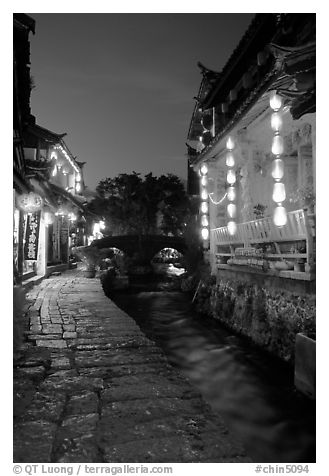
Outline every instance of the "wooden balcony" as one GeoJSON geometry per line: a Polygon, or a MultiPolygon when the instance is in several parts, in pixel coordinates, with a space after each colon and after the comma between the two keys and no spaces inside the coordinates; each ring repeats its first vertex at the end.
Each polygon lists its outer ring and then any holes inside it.
{"type": "Polygon", "coordinates": [[[244,267],[276,275],[291,277],[295,279],[314,279],[315,261],[315,216],[308,214],[303,208],[288,213],[287,224],[280,228],[274,225],[271,217],[251,221],[237,224],[237,233],[231,237],[226,226],[210,230],[210,238],[211,252],[216,258],[217,269],[238,266],[240,270],[244,267]]]}

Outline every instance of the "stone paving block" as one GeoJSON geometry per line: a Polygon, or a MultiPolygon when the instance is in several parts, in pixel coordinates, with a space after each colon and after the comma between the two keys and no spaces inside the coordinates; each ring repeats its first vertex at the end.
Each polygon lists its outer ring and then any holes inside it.
{"type": "Polygon", "coordinates": [[[75,360],[77,366],[82,367],[107,366],[125,365],[132,364],[130,365],[146,364],[144,365],[154,362],[167,362],[166,358],[159,352],[151,353],[146,353],[142,356],[140,352],[134,351],[128,352],[118,349],[117,351],[105,350],[97,350],[93,352],[85,351],[81,351],[77,352],[75,360]]]}
{"type": "Polygon", "coordinates": [[[193,442],[191,443],[187,438],[177,437],[171,437],[169,438],[158,438],[142,439],[122,444],[114,444],[110,442],[103,449],[103,455],[106,463],[158,463],[191,462],[198,462],[200,455],[198,449],[193,447],[193,442]]]}
{"type": "Polygon", "coordinates": [[[98,463],[102,461],[102,457],[99,453],[99,449],[95,442],[95,434],[89,434],[87,435],[81,435],[74,437],[67,438],[63,438],[61,442],[57,444],[54,462],[59,463],[98,463]]]}
{"type": "Polygon", "coordinates": [[[40,317],[39,315],[31,315],[31,312],[29,311],[30,325],[40,325],[41,322],[40,317]]]}
{"type": "Polygon", "coordinates": [[[30,331],[33,333],[38,333],[42,332],[42,327],[39,323],[38,325],[30,325],[30,331]]]}
{"type": "Polygon", "coordinates": [[[52,324],[62,324],[63,322],[62,318],[58,317],[54,317],[51,315],[50,314],[50,319],[52,324]]]}
{"type": "Polygon", "coordinates": [[[28,340],[55,340],[62,339],[62,335],[60,334],[31,334],[29,335],[28,336],[28,340]]]}
{"type": "Polygon", "coordinates": [[[130,417],[134,420],[139,421],[146,421],[176,414],[181,414],[192,415],[205,410],[205,403],[200,399],[183,400],[178,398],[158,398],[156,399],[152,399],[117,401],[109,403],[104,403],[102,410],[102,417],[111,416],[112,418],[116,418],[123,414],[130,417]]]}
{"type": "Polygon", "coordinates": [[[65,331],[63,334],[63,338],[66,339],[73,339],[77,338],[77,334],[78,333],[74,332],[65,331]]]}
{"type": "Polygon", "coordinates": [[[20,423],[14,426],[14,448],[13,461],[16,463],[39,463],[50,462],[53,443],[57,426],[50,422],[41,420],[39,421],[32,421],[20,423]]]}
{"type": "Polygon", "coordinates": [[[57,348],[63,348],[67,347],[66,341],[65,341],[62,339],[56,339],[58,340],[52,339],[39,339],[41,340],[36,340],[36,345],[40,347],[57,348]]]}
{"type": "Polygon", "coordinates": [[[71,332],[75,332],[76,327],[75,324],[66,324],[64,323],[63,327],[64,331],[71,332]]]}
{"type": "Polygon", "coordinates": [[[58,334],[56,333],[62,334],[63,331],[62,326],[63,325],[57,324],[43,324],[43,333],[45,333],[58,334]]]}
{"type": "Polygon", "coordinates": [[[115,401],[125,401],[129,400],[155,398],[161,397],[164,398],[176,397],[181,398],[184,394],[184,388],[168,384],[151,384],[143,382],[138,385],[114,386],[110,385],[110,388],[104,389],[101,396],[103,402],[105,403],[115,401]]]}
{"type": "Polygon", "coordinates": [[[71,367],[70,361],[69,358],[65,357],[53,357],[51,361],[51,370],[63,370],[70,369],[71,367]]]}
{"type": "Polygon", "coordinates": [[[76,393],[80,391],[88,391],[86,390],[94,391],[103,390],[103,380],[100,378],[90,378],[82,376],[67,376],[64,378],[53,378],[56,374],[50,376],[41,384],[40,388],[43,391],[58,391],[66,393],[76,393]]]}
{"type": "Polygon", "coordinates": [[[39,391],[34,394],[34,396],[30,406],[26,410],[23,416],[23,419],[31,421],[40,420],[54,422],[59,422],[64,409],[65,408],[66,398],[64,394],[52,392],[53,393],[44,393],[39,391]]]}
{"type": "Polygon", "coordinates": [[[73,415],[88,414],[97,413],[99,403],[99,399],[96,393],[87,391],[85,393],[78,395],[73,395],[70,399],[66,409],[66,415],[73,415]]]}

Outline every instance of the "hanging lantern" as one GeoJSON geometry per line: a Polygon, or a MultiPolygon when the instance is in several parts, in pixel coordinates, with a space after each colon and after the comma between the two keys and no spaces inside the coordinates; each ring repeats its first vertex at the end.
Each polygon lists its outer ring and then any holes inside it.
{"type": "Polygon", "coordinates": [[[228,231],[228,232],[231,236],[235,234],[237,230],[237,226],[235,221],[229,221],[227,225],[228,231]]]}
{"type": "Polygon", "coordinates": [[[282,128],[282,118],[280,113],[278,112],[274,112],[271,116],[271,127],[274,132],[279,132],[282,128]]]}
{"type": "Polygon", "coordinates": [[[52,172],[52,176],[56,176],[57,174],[57,166],[55,165],[52,172]]]}
{"type": "Polygon", "coordinates": [[[33,213],[38,211],[42,209],[43,204],[43,200],[41,196],[33,192],[31,192],[27,194],[25,193],[17,197],[17,207],[26,213],[33,213]]]}
{"type": "Polygon", "coordinates": [[[75,177],[76,182],[80,182],[81,180],[81,175],[82,174],[78,173],[76,175],[76,179],[75,177]]]}
{"type": "Polygon", "coordinates": [[[229,187],[227,190],[227,197],[229,201],[233,202],[236,198],[236,192],[234,187],[229,187]]]}
{"type": "Polygon", "coordinates": [[[201,233],[203,240],[208,240],[209,236],[209,229],[207,227],[203,227],[205,228],[202,228],[201,233]]]}
{"type": "Polygon", "coordinates": [[[234,140],[230,137],[228,137],[226,144],[226,148],[229,150],[233,150],[235,146],[234,140]]]}
{"type": "Polygon", "coordinates": [[[202,202],[201,205],[201,211],[203,214],[207,214],[208,212],[208,203],[206,202],[202,202]]]}
{"type": "Polygon", "coordinates": [[[276,182],[274,185],[272,199],[277,203],[282,203],[286,198],[285,185],[281,182],[276,182]]]}
{"type": "Polygon", "coordinates": [[[273,221],[276,226],[280,227],[284,226],[287,222],[287,214],[286,209],[282,206],[277,206],[274,210],[273,221]]]}
{"type": "Polygon", "coordinates": [[[272,153],[276,156],[280,155],[283,153],[284,149],[284,144],[283,139],[281,135],[276,134],[273,138],[272,143],[272,153]]]}
{"type": "Polygon", "coordinates": [[[275,91],[273,91],[270,98],[270,106],[274,111],[278,111],[281,108],[282,104],[282,98],[278,95],[277,95],[275,91]]]}
{"type": "Polygon", "coordinates": [[[236,205],[232,203],[231,203],[227,205],[227,213],[230,219],[231,218],[235,218],[236,216],[236,205]]]}
{"type": "Polygon", "coordinates": [[[278,181],[282,179],[284,174],[284,164],[282,159],[274,159],[272,163],[272,172],[271,174],[274,179],[278,181]]]}
{"type": "Polygon", "coordinates": [[[206,164],[203,164],[200,169],[201,176],[202,175],[204,176],[207,175],[208,171],[208,168],[206,164]]]}
{"type": "Polygon", "coordinates": [[[231,185],[232,185],[236,182],[236,178],[235,171],[231,169],[229,169],[227,173],[227,182],[231,185]]]}
{"type": "Polygon", "coordinates": [[[57,160],[57,153],[54,151],[52,151],[51,154],[50,159],[53,160],[57,160]]]}
{"type": "Polygon", "coordinates": [[[203,227],[207,227],[209,224],[208,220],[208,216],[206,215],[202,215],[201,218],[201,224],[203,227]]]}
{"type": "Polygon", "coordinates": [[[230,167],[234,167],[235,163],[235,161],[233,153],[231,151],[226,154],[226,166],[230,167]]]}
{"type": "Polygon", "coordinates": [[[202,189],[201,194],[201,199],[203,200],[207,200],[208,198],[208,194],[206,189],[202,189]]]}
{"type": "Polygon", "coordinates": [[[76,188],[76,192],[80,192],[81,190],[81,184],[80,183],[76,183],[75,190],[76,188]]]}
{"type": "Polygon", "coordinates": [[[201,179],[201,184],[202,186],[206,186],[207,184],[207,178],[206,176],[202,176],[201,179]]]}

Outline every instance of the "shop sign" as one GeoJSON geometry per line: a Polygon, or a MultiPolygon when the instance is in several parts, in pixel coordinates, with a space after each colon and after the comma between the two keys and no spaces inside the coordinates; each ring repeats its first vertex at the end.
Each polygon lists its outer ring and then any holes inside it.
{"type": "Polygon", "coordinates": [[[25,238],[24,253],[24,260],[37,260],[38,252],[39,237],[40,221],[41,211],[34,213],[27,216],[26,232],[25,238]]]}
{"type": "Polygon", "coordinates": [[[41,210],[43,204],[43,200],[41,196],[33,192],[29,192],[31,193],[26,193],[18,196],[17,199],[17,204],[18,208],[19,208],[26,213],[32,213],[41,210]]]}

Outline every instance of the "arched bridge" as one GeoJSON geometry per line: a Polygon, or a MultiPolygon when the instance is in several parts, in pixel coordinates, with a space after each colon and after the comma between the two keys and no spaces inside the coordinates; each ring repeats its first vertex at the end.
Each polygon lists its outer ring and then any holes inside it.
{"type": "Polygon", "coordinates": [[[173,248],[183,254],[186,252],[187,248],[184,238],[175,236],[155,235],[144,235],[140,236],[134,235],[124,235],[120,236],[110,236],[100,239],[92,241],[92,246],[96,246],[98,249],[111,248],[117,248],[131,257],[137,254],[144,258],[144,260],[151,261],[155,254],[165,248],[173,248]]]}

